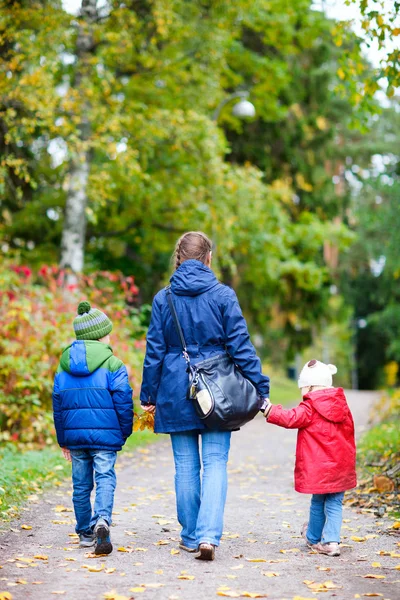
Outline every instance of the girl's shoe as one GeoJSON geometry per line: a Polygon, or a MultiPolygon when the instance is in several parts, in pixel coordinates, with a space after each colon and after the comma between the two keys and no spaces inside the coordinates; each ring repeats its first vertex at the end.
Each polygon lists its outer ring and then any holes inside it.
{"type": "Polygon", "coordinates": [[[312,549],[316,548],[315,547],[315,544],[313,544],[308,540],[307,535],[308,526],[308,522],[307,522],[303,524],[301,531],[301,535],[305,541],[307,546],[312,549]]]}
{"type": "Polygon", "coordinates": [[[201,560],[213,561],[215,558],[215,545],[208,543],[201,543],[199,546],[197,553],[195,557],[196,559],[201,560]]]}
{"type": "Polygon", "coordinates": [[[334,542],[330,542],[328,543],[319,543],[312,546],[312,549],[321,554],[323,554],[329,556],[340,556],[340,548],[338,543],[334,542]]]}
{"type": "Polygon", "coordinates": [[[90,533],[84,534],[86,533],[83,533],[79,534],[79,546],[83,548],[87,548],[93,546],[95,542],[95,538],[93,533],[88,534],[90,533]]]}
{"type": "Polygon", "coordinates": [[[192,548],[188,547],[184,544],[182,540],[180,540],[179,544],[179,548],[187,552],[192,553],[196,552],[199,550],[196,548],[192,548]]]}
{"type": "Polygon", "coordinates": [[[106,554],[110,554],[114,548],[111,543],[110,536],[109,527],[106,521],[102,518],[98,519],[98,520],[94,529],[94,535],[96,540],[96,544],[94,552],[97,555],[106,554]]]}

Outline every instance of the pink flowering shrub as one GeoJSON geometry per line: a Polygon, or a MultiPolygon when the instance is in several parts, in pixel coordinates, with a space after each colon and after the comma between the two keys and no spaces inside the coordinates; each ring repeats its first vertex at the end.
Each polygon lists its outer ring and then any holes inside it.
{"type": "Polygon", "coordinates": [[[0,273],[0,442],[11,441],[23,443],[51,443],[54,435],[51,394],[54,376],[62,349],[75,339],[72,324],[79,301],[86,299],[94,306],[107,313],[113,323],[111,341],[115,354],[127,364],[135,397],[138,391],[143,353],[145,328],[140,319],[140,312],[136,305],[138,290],[132,277],[125,277],[120,273],[99,272],[81,277],[77,284],[65,285],[67,274],[55,266],[43,265],[37,273],[33,273],[29,267],[3,263],[0,273]]]}

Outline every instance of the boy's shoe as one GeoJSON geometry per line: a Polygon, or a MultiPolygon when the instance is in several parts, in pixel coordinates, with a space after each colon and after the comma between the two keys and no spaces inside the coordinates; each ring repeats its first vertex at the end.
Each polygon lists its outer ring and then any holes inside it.
{"type": "Polygon", "coordinates": [[[192,553],[196,552],[199,550],[196,548],[192,548],[188,547],[184,544],[182,540],[180,540],[179,544],[179,548],[187,552],[192,553]]]}
{"type": "Polygon", "coordinates": [[[195,557],[196,559],[200,560],[213,561],[215,558],[215,545],[208,543],[201,543],[199,546],[197,553],[195,557]]]}
{"type": "Polygon", "coordinates": [[[326,544],[320,543],[316,544],[312,547],[316,552],[329,556],[340,556],[340,548],[338,543],[334,542],[324,543],[326,544]]]}
{"type": "Polygon", "coordinates": [[[301,531],[301,535],[305,541],[307,546],[312,549],[316,548],[315,547],[315,544],[313,544],[308,540],[307,535],[308,526],[308,522],[307,522],[303,524],[301,531]]]}
{"type": "Polygon", "coordinates": [[[95,526],[94,530],[94,534],[96,545],[94,552],[97,555],[106,554],[110,554],[113,549],[110,538],[110,534],[109,527],[107,523],[103,518],[99,518],[95,526]]]}
{"type": "Polygon", "coordinates": [[[93,533],[88,534],[90,533],[84,534],[86,533],[83,533],[79,534],[79,546],[83,548],[87,548],[93,546],[95,542],[95,537],[93,533]]]}

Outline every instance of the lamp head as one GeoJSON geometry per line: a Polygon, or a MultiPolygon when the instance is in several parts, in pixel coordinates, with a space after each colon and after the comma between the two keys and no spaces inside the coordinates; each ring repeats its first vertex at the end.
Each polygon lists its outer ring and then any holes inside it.
{"type": "Polygon", "coordinates": [[[254,105],[246,99],[241,99],[238,103],[233,106],[232,113],[235,116],[241,118],[250,118],[254,117],[256,113],[254,105]]]}

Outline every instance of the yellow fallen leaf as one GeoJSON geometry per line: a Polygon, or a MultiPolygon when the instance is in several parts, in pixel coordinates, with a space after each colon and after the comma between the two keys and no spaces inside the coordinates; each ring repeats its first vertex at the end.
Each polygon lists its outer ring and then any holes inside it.
{"type": "Polygon", "coordinates": [[[17,585],[18,584],[25,585],[28,583],[26,580],[22,579],[20,579],[16,580],[17,585]]]}
{"type": "Polygon", "coordinates": [[[355,542],[365,542],[367,538],[365,537],[351,536],[350,539],[355,542]]]}
{"type": "Polygon", "coordinates": [[[229,568],[231,568],[231,570],[238,570],[243,568],[245,566],[242,564],[237,565],[229,568]]]}
{"type": "Polygon", "coordinates": [[[145,552],[149,551],[145,548],[139,547],[135,549],[137,552],[145,552]]]}
{"type": "Polygon", "coordinates": [[[50,593],[53,593],[51,594],[58,595],[62,595],[66,593],[65,591],[54,591],[50,593]]]}
{"type": "Polygon", "coordinates": [[[32,528],[32,526],[27,525],[23,524],[22,526],[21,524],[21,529],[27,530],[31,530],[32,528]]]}
{"type": "Polygon", "coordinates": [[[0,592],[0,600],[12,600],[13,597],[11,593],[6,591],[2,592],[0,592]]]}
{"type": "Polygon", "coordinates": [[[135,588],[130,588],[129,591],[136,593],[142,593],[146,591],[147,590],[143,587],[133,587],[135,588]]]}
{"type": "Polygon", "coordinates": [[[172,549],[170,553],[172,555],[179,555],[180,553],[181,552],[177,549],[172,549]]]}
{"type": "Polygon", "coordinates": [[[379,562],[373,562],[372,561],[371,566],[375,568],[379,568],[381,567],[381,563],[379,562]]]}
{"type": "Polygon", "coordinates": [[[372,574],[369,574],[362,576],[363,578],[380,579],[384,579],[385,577],[384,575],[372,574]]]}
{"type": "Polygon", "coordinates": [[[264,594],[255,593],[249,592],[247,592],[243,591],[245,592],[241,592],[240,596],[242,597],[255,598],[263,598],[268,597],[264,594]]]}
{"type": "Polygon", "coordinates": [[[160,540],[157,542],[153,543],[154,545],[159,546],[166,545],[170,544],[170,541],[166,540],[160,540]]]}
{"type": "Polygon", "coordinates": [[[142,586],[140,587],[151,588],[153,589],[157,588],[164,587],[165,584],[163,583],[150,583],[146,584],[144,583],[140,585],[142,586]]]}
{"type": "Polygon", "coordinates": [[[392,526],[392,528],[396,530],[400,529],[400,521],[396,521],[392,526]]]}
{"type": "Polygon", "coordinates": [[[120,548],[119,546],[117,550],[120,552],[128,552],[126,553],[132,552],[132,549],[128,549],[125,547],[121,546],[120,548]]]}
{"type": "Polygon", "coordinates": [[[397,565],[393,568],[396,570],[400,570],[400,563],[399,565],[397,565]]]}
{"type": "Polygon", "coordinates": [[[266,559],[260,558],[255,558],[253,559],[246,559],[247,562],[261,563],[265,562],[263,563],[267,562],[266,559]]]}
{"type": "Polygon", "coordinates": [[[116,571],[116,568],[114,567],[110,568],[107,568],[103,571],[107,574],[110,574],[116,571]]]}
{"type": "Polygon", "coordinates": [[[34,558],[38,560],[42,560],[44,561],[48,560],[48,556],[47,555],[43,555],[37,554],[39,555],[34,555],[34,558]]]}
{"type": "Polygon", "coordinates": [[[271,571],[266,571],[262,572],[262,574],[267,577],[279,577],[280,575],[279,573],[271,571]]]}
{"type": "Polygon", "coordinates": [[[162,526],[167,524],[171,524],[172,522],[172,521],[164,519],[159,519],[161,520],[156,521],[156,523],[162,526]]]}
{"type": "Polygon", "coordinates": [[[94,566],[96,565],[90,566],[88,566],[87,569],[90,572],[99,572],[103,571],[103,570],[105,566],[106,565],[102,564],[99,566],[94,566]]]}
{"type": "Polygon", "coordinates": [[[115,590],[112,590],[112,591],[104,593],[104,599],[107,600],[130,600],[130,598],[124,595],[122,595],[118,594],[115,590]]]}
{"type": "Polygon", "coordinates": [[[57,505],[53,510],[58,513],[67,512],[72,512],[72,509],[70,508],[68,508],[62,505],[57,505]]]}
{"type": "Polygon", "coordinates": [[[66,557],[64,560],[72,562],[76,561],[78,559],[71,557],[66,557]]]}
{"type": "Polygon", "coordinates": [[[322,571],[328,571],[328,572],[332,569],[329,567],[323,567],[319,566],[318,565],[317,570],[322,571]]]}
{"type": "Polygon", "coordinates": [[[370,592],[372,593],[363,593],[362,596],[367,597],[383,597],[383,594],[374,592],[370,592]]]}
{"type": "Polygon", "coordinates": [[[40,585],[44,583],[41,581],[33,581],[32,584],[35,585],[40,585]]]}
{"type": "Polygon", "coordinates": [[[217,591],[217,595],[219,596],[233,598],[239,598],[240,596],[241,595],[237,592],[231,591],[227,590],[229,591],[217,591]]]}
{"type": "Polygon", "coordinates": [[[177,578],[181,580],[194,580],[195,578],[195,576],[191,575],[179,575],[177,578]]]}
{"type": "MultiPolygon", "coordinates": [[[[159,569],[155,571],[155,575],[156,574],[162,575],[163,574],[163,570],[161,569],[159,569]]],[[[172,550],[171,553],[172,555],[172,550]]]]}

